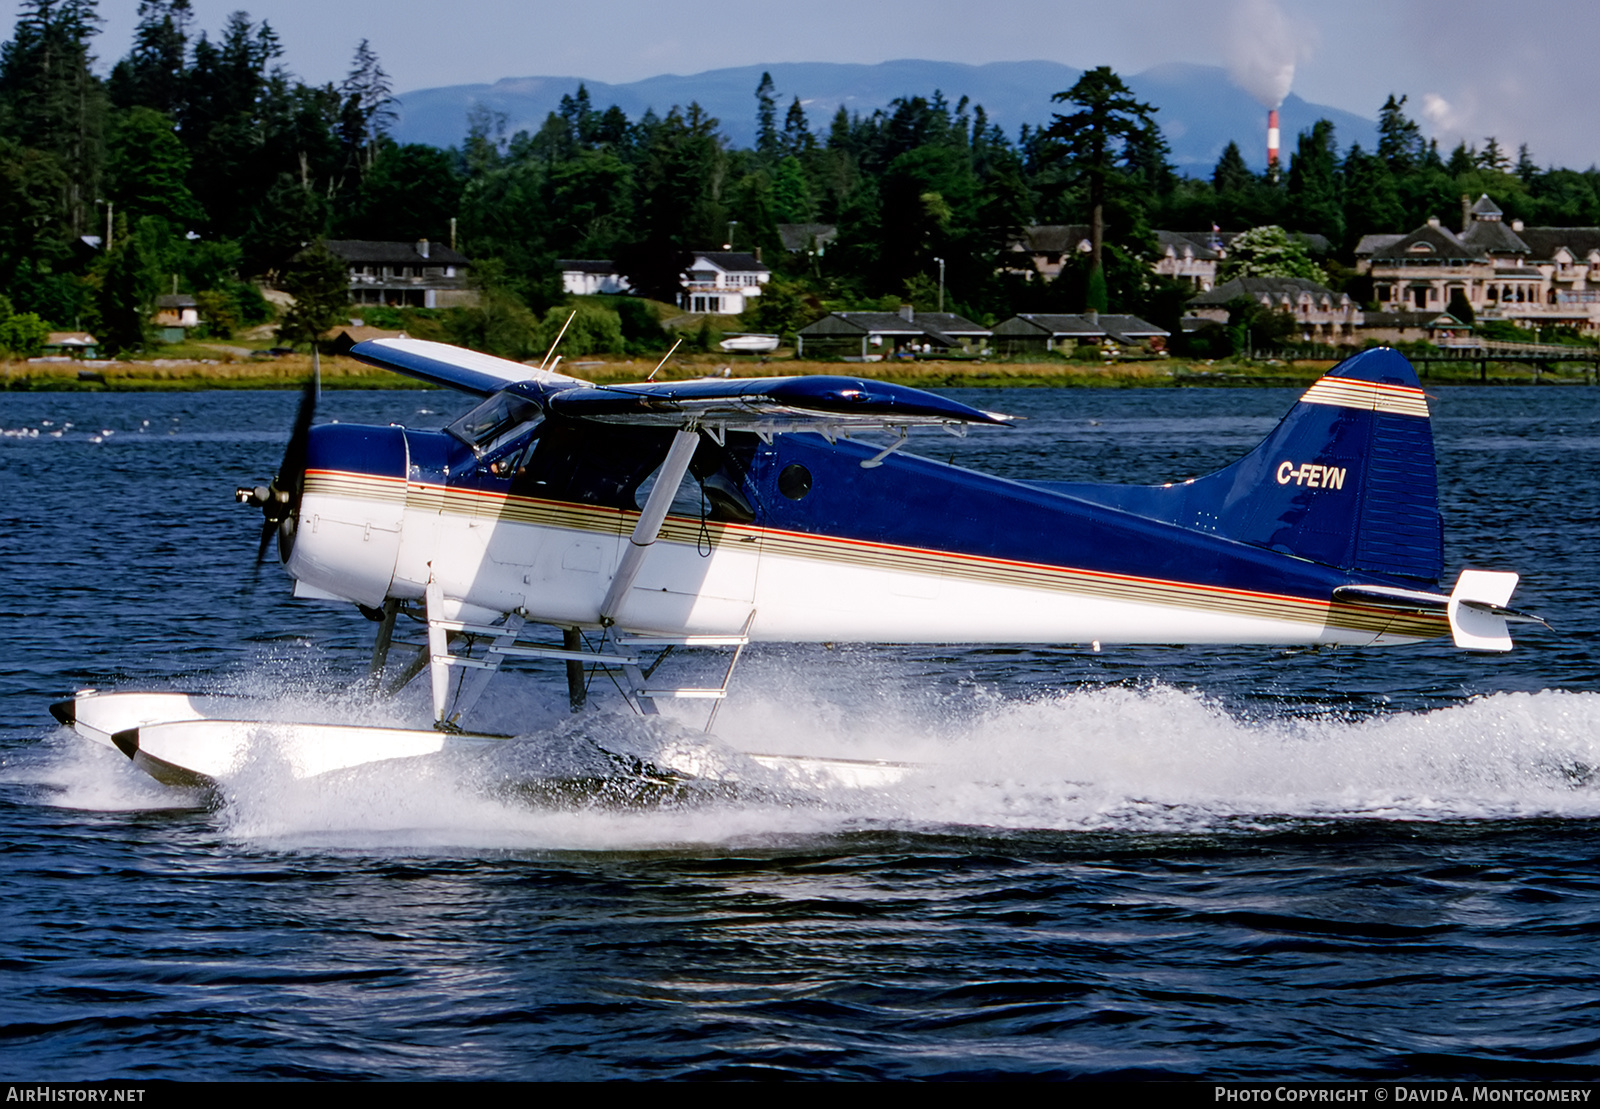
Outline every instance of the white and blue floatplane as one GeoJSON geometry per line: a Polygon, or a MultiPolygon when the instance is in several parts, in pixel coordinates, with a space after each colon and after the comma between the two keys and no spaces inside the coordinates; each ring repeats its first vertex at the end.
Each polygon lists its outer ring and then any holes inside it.
{"type": "MultiPolygon", "coordinates": [[[[191,783],[225,778],[266,728],[302,775],[503,739],[471,731],[471,710],[504,660],[564,662],[573,709],[582,707],[588,674],[610,670],[634,712],[650,715],[667,699],[724,699],[741,652],[751,642],[1394,645],[1449,635],[1465,650],[1510,650],[1507,622],[1541,620],[1509,609],[1516,573],[1466,569],[1445,592],[1429,404],[1409,363],[1386,347],[1355,355],[1312,385],[1264,442],[1230,467],[1174,485],[1131,486],[1003,479],[899,452],[913,429],[1007,428],[1013,421],[918,389],[846,377],[806,376],[604,385],[426,340],[378,339],[349,347],[349,357],[482,398],[442,431],[314,423],[315,386],[308,386],[276,479],[237,494],[264,513],[261,554],[274,539],[297,596],[355,605],[378,625],[371,669],[390,691],[426,674],[431,685],[432,728],[416,729],[241,718],[238,701],[182,693],[83,692],[51,710],[85,737],[116,748],[160,780],[191,783]],[[686,688],[655,678],[662,655],[682,648],[724,651],[728,659],[720,684],[686,688]],[[426,632],[402,659],[394,628],[401,616],[426,632]],[[685,485],[702,507],[692,514],[670,510],[685,485]],[[864,433],[888,433],[887,444],[858,442],[864,433]]],[[[757,755],[768,764],[863,785],[893,778],[895,766],[757,755]]]]}

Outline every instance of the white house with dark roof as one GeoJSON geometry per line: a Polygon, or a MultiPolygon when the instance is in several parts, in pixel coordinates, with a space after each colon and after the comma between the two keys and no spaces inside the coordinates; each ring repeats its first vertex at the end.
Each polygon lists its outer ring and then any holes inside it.
{"type": "Polygon", "coordinates": [[[351,303],[436,308],[476,304],[477,296],[467,283],[472,261],[468,257],[446,246],[424,239],[414,242],[393,242],[358,240],[324,240],[325,248],[348,268],[351,303]]]}
{"type": "Polygon", "coordinates": [[[761,287],[771,279],[771,270],[754,254],[739,252],[696,251],[687,270],[679,305],[690,313],[733,315],[743,312],[750,301],[761,294],[761,287]]]}

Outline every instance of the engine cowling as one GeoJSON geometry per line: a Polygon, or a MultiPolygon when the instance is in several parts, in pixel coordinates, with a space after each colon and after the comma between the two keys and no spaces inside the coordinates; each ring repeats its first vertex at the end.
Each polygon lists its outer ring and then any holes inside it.
{"type": "Polygon", "coordinates": [[[400,549],[406,499],[408,460],[406,437],[403,428],[337,424],[312,427],[307,445],[304,483],[285,564],[290,576],[314,590],[374,608],[382,606],[391,586],[400,549]]]}

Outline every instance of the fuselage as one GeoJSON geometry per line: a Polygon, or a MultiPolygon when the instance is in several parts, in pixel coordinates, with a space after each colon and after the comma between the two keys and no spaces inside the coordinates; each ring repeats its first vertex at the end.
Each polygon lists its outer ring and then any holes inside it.
{"type": "MultiPolygon", "coordinates": [[[[751,639],[771,641],[1321,643],[1408,643],[1448,633],[1443,617],[1334,602],[1333,589],[1359,579],[1345,570],[1040,487],[897,453],[866,469],[877,449],[808,433],[772,437],[730,433],[722,445],[703,435],[686,486],[703,511],[669,515],[615,621],[630,631],[719,635],[748,626],[751,639]]],[[[377,607],[387,598],[420,599],[431,578],[468,619],[519,611],[535,622],[592,627],[639,515],[640,487],[665,456],[668,433],[648,428],[573,428],[552,417],[478,445],[449,432],[330,425],[313,428],[297,532],[287,569],[307,591],[377,607]]]]}

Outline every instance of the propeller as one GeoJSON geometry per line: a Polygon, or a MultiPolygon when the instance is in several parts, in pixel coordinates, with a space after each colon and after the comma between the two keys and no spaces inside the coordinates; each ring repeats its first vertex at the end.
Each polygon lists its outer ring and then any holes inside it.
{"type": "Polygon", "coordinates": [[[261,509],[264,519],[255,561],[257,573],[273,537],[277,536],[280,561],[287,561],[292,551],[304,483],[309,435],[315,413],[320,381],[320,361],[313,347],[314,373],[304,386],[288,442],[276,476],[268,486],[237,487],[236,502],[250,504],[261,509]]]}

